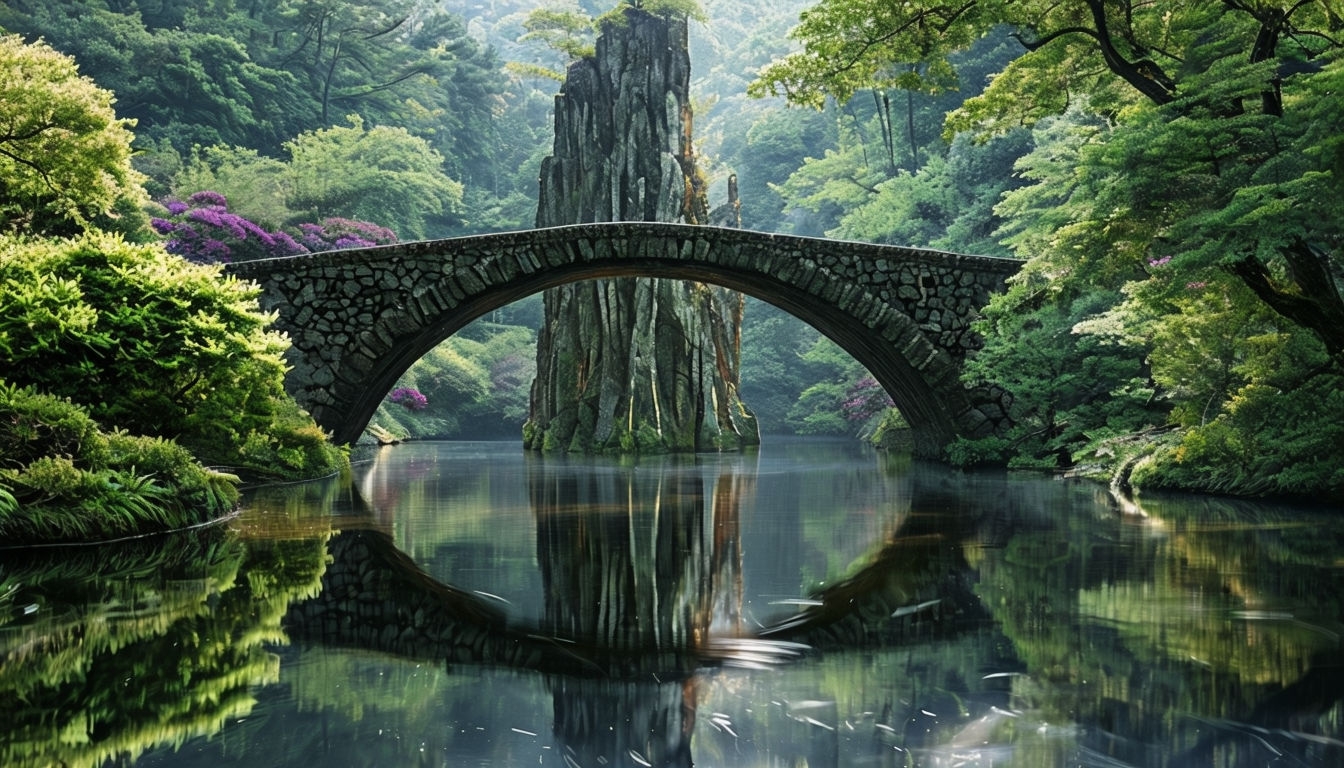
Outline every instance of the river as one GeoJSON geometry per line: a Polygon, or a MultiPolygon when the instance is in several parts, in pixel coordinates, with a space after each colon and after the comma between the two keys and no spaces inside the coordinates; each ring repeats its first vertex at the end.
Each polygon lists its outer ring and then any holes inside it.
{"type": "Polygon", "coordinates": [[[97,547],[0,551],[0,762],[6,766],[724,766],[1344,766],[1344,511],[1188,496],[1119,502],[1097,484],[1041,476],[957,472],[842,441],[770,441],[751,454],[621,459],[528,456],[514,443],[412,443],[381,449],[347,478],[253,489],[236,520],[201,531],[97,547]]]}

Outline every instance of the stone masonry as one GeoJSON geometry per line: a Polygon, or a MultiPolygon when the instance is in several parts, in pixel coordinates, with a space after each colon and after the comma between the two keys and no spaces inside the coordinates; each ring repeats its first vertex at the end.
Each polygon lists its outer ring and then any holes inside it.
{"type": "Polygon", "coordinates": [[[1006,426],[1006,402],[994,387],[966,388],[958,377],[963,358],[981,342],[970,326],[992,292],[1000,291],[1021,262],[997,258],[681,224],[620,222],[589,224],[410,243],[230,264],[226,272],[262,286],[261,307],[277,313],[276,327],[289,335],[287,388],[339,444],[358,439],[381,400],[411,364],[473,319],[525,296],[572,281],[613,276],[659,276],[708,282],[741,291],[784,308],[836,342],[872,373],[912,425],[918,454],[934,457],[956,436],[986,436],[1006,426]]]}

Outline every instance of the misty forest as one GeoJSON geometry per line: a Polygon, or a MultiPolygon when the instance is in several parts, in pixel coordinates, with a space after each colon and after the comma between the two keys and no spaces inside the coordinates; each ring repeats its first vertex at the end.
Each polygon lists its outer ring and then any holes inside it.
{"type": "Polygon", "coordinates": [[[18,768],[479,766],[777,768],[875,766],[1336,766],[1344,764],[1344,66],[1344,0],[0,0],[0,764],[18,768]]]}
{"type": "MultiPolygon", "coordinates": [[[[1333,2],[1111,3],[913,2],[896,9],[863,0],[695,5],[665,0],[639,10],[689,24],[690,87],[685,102],[689,197],[652,203],[666,222],[732,206],[732,227],[1020,259],[1021,269],[982,311],[961,377],[1005,391],[1006,427],[946,444],[942,458],[955,465],[1069,472],[1139,488],[1339,499],[1344,486],[1341,181],[1344,164],[1344,18],[1333,2]]],[[[7,534],[80,538],[107,524],[69,513],[77,507],[182,516],[231,506],[236,476],[314,477],[347,461],[284,391],[284,337],[273,330],[246,282],[221,278],[216,264],[575,222],[641,218],[630,210],[544,212],[539,184],[567,71],[586,60],[618,8],[509,2],[43,2],[0,3],[3,52],[0,341],[4,419],[0,495],[7,534]]],[[[557,387],[540,354],[600,320],[573,313],[584,288],[568,300],[536,294],[482,315],[407,370],[368,425],[377,438],[519,438],[540,450],[685,450],[684,441],[647,439],[630,413],[631,435],[600,442],[563,420],[564,404],[541,403],[531,391],[557,387]]],[[[786,311],[756,298],[726,295],[735,407],[731,444],[753,444],[762,435],[832,435],[899,446],[904,423],[880,384],[840,347],[786,311]]]]}

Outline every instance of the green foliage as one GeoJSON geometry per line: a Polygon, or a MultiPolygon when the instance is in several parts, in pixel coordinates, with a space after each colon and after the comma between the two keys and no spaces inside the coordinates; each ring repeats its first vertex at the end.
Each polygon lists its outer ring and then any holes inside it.
{"type": "Polygon", "coordinates": [[[631,5],[661,17],[690,19],[701,22],[706,22],[708,18],[703,6],[696,0],[629,0],[631,5]]]}
{"type": "MultiPolygon", "coordinates": [[[[784,173],[784,181],[773,186],[772,191],[780,200],[779,204],[784,210],[807,211],[813,214],[818,226],[813,234],[820,234],[822,230],[833,231],[841,220],[879,194],[878,187],[891,176],[885,164],[870,162],[868,149],[861,134],[855,129],[840,129],[836,147],[828,149],[819,157],[801,152],[786,154],[788,147],[784,144],[778,162],[784,173]],[[804,157],[801,167],[796,165],[798,157],[804,157]]],[[[908,177],[908,171],[898,171],[903,175],[908,177]]]]}
{"type": "Polygon", "coordinates": [[[170,193],[158,197],[186,200],[196,193],[206,190],[217,192],[228,201],[231,212],[257,223],[267,230],[276,230],[285,225],[295,223],[301,216],[289,208],[293,184],[288,164],[275,158],[263,156],[255,149],[217,145],[208,147],[196,147],[180,170],[172,174],[170,193]]]}
{"type": "Polygon", "coordinates": [[[1013,441],[1003,437],[991,436],[977,439],[958,438],[945,449],[948,462],[954,466],[968,468],[989,465],[1005,465],[1015,449],[1013,441]]]}
{"type": "Polygon", "coordinates": [[[708,19],[698,0],[621,0],[612,10],[599,17],[598,22],[620,24],[625,22],[626,9],[636,9],[666,19],[694,20],[703,22],[708,19]]]}
{"type": "Polygon", "coordinates": [[[319,432],[283,391],[285,339],[267,328],[271,316],[258,311],[256,286],[221,276],[218,268],[192,265],[156,246],[131,244],[113,235],[91,233],[74,240],[26,242],[12,239],[0,241],[0,342],[11,382],[81,404],[103,426],[139,434],[176,439],[206,462],[290,475],[323,474],[344,461],[330,446],[318,446],[319,432]],[[250,460],[241,447],[260,440],[273,445],[287,460],[250,460]]]}
{"type": "Polygon", "coordinates": [[[805,389],[789,412],[786,420],[796,433],[802,435],[842,435],[849,431],[850,425],[840,411],[848,388],[843,383],[831,381],[823,381],[814,384],[805,389]]]}
{"type": "Polygon", "coordinates": [[[291,191],[289,201],[292,208],[309,212],[313,220],[339,216],[377,222],[395,230],[403,239],[423,239],[458,213],[463,197],[463,185],[442,173],[442,157],[423,139],[414,136],[404,129],[381,126],[365,128],[362,118],[351,114],[348,127],[336,127],[305,133],[285,145],[290,155],[291,191]]]}
{"type": "Polygon", "coordinates": [[[941,248],[963,252],[1008,255],[993,234],[1001,222],[992,211],[1002,192],[1022,185],[1012,172],[1013,162],[1030,148],[1030,134],[1021,130],[978,143],[964,134],[947,143],[940,137],[945,113],[979,91],[986,74],[1010,59],[1010,41],[1001,33],[987,36],[966,51],[953,56],[967,83],[966,90],[932,93],[875,89],[856,92],[850,102],[824,110],[838,122],[838,141],[819,156],[815,141],[801,166],[774,188],[790,212],[809,211],[817,224],[816,234],[875,242],[941,248]]]}
{"type": "Polygon", "coordinates": [[[1036,462],[1053,453],[1065,464],[1092,457],[1124,466],[1148,450],[1132,474],[1137,485],[1246,493],[1337,493],[1340,443],[1312,438],[1330,432],[1298,410],[1300,403],[1319,401],[1318,378],[1336,376],[1343,346],[1344,303],[1340,293],[1337,140],[1324,138],[1317,121],[1339,121],[1340,102],[1317,89],[1339,83],[1339,55],[1327,56],[1274,91],[1266,88],[1281,60],[1245,61],[1246,45],[1259,26],[1241,14],[1192,14],[1175,18],[1174,34],[1189,43],[1178,89],[1164,96],[1125,97],[1109,84],[1061,117],[1039,120],[1033,133],[1036,148],[1017,164],[1028,185],[1008,192],[997,208],[1005,241],[1028,260],[1008,291],[986,310],[986,347],[968,368],[975,381],[999,381],[1016,395],[1015,461],[1036,462]],[[1167,422],[1185,430],[1150,444],[1167,422]],[[1088,107],[1113,110],[1107,120],[1090,115],[1088,107]]]}
{"type": "MultiPolygon", "coordinates": [[[[576,6],[566,7],[543,7],[535,9],[529,13],[523,22],[524,35],[519,38],[520,42],[536,41],[561,54],[569,61],[585,58],[593,55],[596,34],[594,20],[576,6]]],[[[563,83],[564,76],[562,71],[537,66],[529,70],[528,74],[542,74],[563,83]]],[[[522,64],[514,62],[515,67],[522,64]]]]}
{"type": "MultiPolygon", "coordinates": [[[[1108,307],[1115,297],[1100,291],[1087,293],[1070,304],[1055,302],[1032,305],[1037,296],[1025,293],[1020,280],[1007,294],[992,301],[979,328],[987,338],[986,347],[966,363],[966,379],[976,383],[991,382],[1004,387],[1013,397],[1011,446],[1021,461],[1034,466],[1045,464],[1071,465],[1080,453],[1091,451],[1095,442],[1163,419],[1165,404],[1155,399],[1154,387],[1148,382],[1141,347],[1136,349],[1119,336],[1097,332],[1083,332],[1081,325],[1108,307]]],[[[979,447],[970,456],[976,461],[988,460],[1002,445],[997,442],[979,447]]]]}
{"type": "Polygon", "coordinates": [[[828,93],[843,103],[862,89],[895,87],[935,91],[955,85],[955,72],[946,57],[949,51],[968,46],[991,28],[990,10],[999,2],[947,5],[935,0],[894,5],[876,0],[824,0],[804,14],[789,36],[804,43],[804,51],[787,56],[763,69],[749,92],[756,96],[783,95],[795,103],[821,108],[828,93]],[[921,64],[922,71],[908,67],[912,64],[921,64]]]}
{"type": "MultiPolygon", "coordinates": [[[[765,110],[743,130],[739,126],[724,138],[724,151],[739,176],[743,223],[745,227],[762,231],[790,231],[800,234],[819,234],[824,227],[813,225],[807,221],[790,221],[785,218],[785,205],[791,191],[782,187],[805,159],[836,141],[835,120],[830,116],[796,110],[777,109],[765,110]]],[[[836,210],[821,210],[820,219],[836,215],[836,210]]],[[[799,204],[798,209],[816,210],[799,204]]]]}
{"type": "Polygon", "coordinates": [[[26,45],[18,35],[0,35],[0,147],[0,230],[52,235],[74,234],[92,224],[134,233],[147,222],[136,210],[144,196],[140,175],[131,168],[131,121],[117,118],[112,107],[113,95],[79,74],[74,60],[41,43],[26,45]]]}
{"type": "Polygon", "coordinates": [[[17,541],[88,540],[119,537],[192,525],[232,510],[238,498],[237,477],[209,470],[199,465],[189,451],[168,440],[103,432],[80,405],[0,381],[0,524],[0,538],[17,541]]]}
{"type": "Polygon", "coordinates": [[[896,408],[888,408],[878,416],[870,434],[867,439],[869,443],[879,448],[894,450],[900,449],[907,440],[910,428],[909,423],[896,408]]]}
{"type": "Polygon", "coordinates": [[[1131,480],[1140,487],[1156,489],[1169,488],[1247,495],[1289,495],[1320,500],[1344,500],[1344,466],[1339,462],[1340,444],[1344,439],[1344,428],[1335,416],[1344,405],[1344,382],[1338,374],[1319,374],[1289,391],[1259,384],[1248,384],[1234,393],[1225,409],[1213,420],[1185,430],[1172,444],[1161,446],[1135,467],[1131,480]]]}
{"type": "MultiPolygon", "coordinates": [[[[301,135],[329,128],[348,114],[357,114],[371,126],[399,126],[430,145],[439,155],[422,157],[422,166],[475,189],[482,215],[517,193],[535,201],[537,176],[529,158],[542,142],[551,95],[512,87],[493,51],[469,36],[462,21],[444,9],[409,0],[346,0],[318,5],[291,0],[260,4],[213,3],[191,5],[188,13],[171,4],[152,8],[140,3],[93,4],[84,0],[19,1],[0,6],[0,27],[46,42],[77,60],[83,71],[116,96],[123,117],[136,125],[136,168],[150,175],[155,199],[171,194],[172,177],[203,148],[241,148],[267,160],[282,157],[286,143],[301,135]]],[[[285,209],[268,206],[275,188],[258,186],[255,204],[238,194],[246,179],[220,179],[218,184],[192,182],[200,168],[188,168],[182,180],[187,194],[204,189],[222,190],[245,217],[279,226],[285,209]]],[[[436,218],[430,231],[440,235],[472,227],[517,228],[531,218],[530,212],[500,224],[476,224],[476,208],[435,213],[432,200],[424,209],[436,218]]],[[[411,233],[416,230],[382,217],[351,214],[341,215],[372,220],[411,233]]]]}
{"type": "Polygon", "coordinates": [[[0,245],[0,276],[6,287],[0,345],[22,369],[15,380],[55,394],[97,404],[95,414],[99,420],[147,434],[175,435],[183,429],[188,404],[239,378],[236,370],[257,358],[279,372],[283,339],[264,330],[270,318],[255,309],[256,288],[220,277],[218,270],[194,267],[156,247],[132,245],[112,236],[91,234],[77,240],[24,243],[8,241],[0,245]],[[55,300],[50,290],[33,295],[23,289],[26,284],[40,284],[39,274],[78,287],[63,296],[73,307],[51,311],[50,315],[80,313],[94,320],[86,324],[48,324],[41,335],[27,321],[34,311],[14,312],[11,307],[55,300]]]}
{"type": "Polygon", "coordinates": [[[515,325],[502,325],[482,319],[472,323],[422,357],[398,381],[397,388],[405,387],[419,390],[428,401],[425,408],[414,411],[385,400],[373,418],[374,423],[400,438],[467,438],[516,437],[524,426],[530,411],[530,387],[535,374],[535,330],[515,325]]]}
{"type": "Polygon", "coordinates": [[[851,422],[844,407],[859,383],[868,376],[868,372],[836,344],[825,337],[818,337],[799,357],[806,366],[812,382],[804,387],[788,410],[784,421],[793,433],[803,435],[855,436],[865,425],[851,422]]]}
{"type": "Polygon", "coordinates": [[[287,641],[280,623],[292,603],[318,590],[326,552],[324,536],[248,544],[206,532],[200,535],[163,537],[111,547],[65,549],[51,554],[6,552],[6,576],[0,584],[0,610],[7,618],[0,692],[7,704],[0,759],[6,766],[92,766],[137,759],[154,747],[173,749],[193,739],[218,735],[224,726],[246,719],[256,702],[254,692],[278,679],[279,661],[273,649],[287,641]],[[53,726],[53,712],[61,712],[60,725],[53,726]],[[28,606],[40,609],[26,617],[28,606]]]}
{"type": "Polygon", "coordinates": [[[750,404],[758,418],[762,434],[786,434],[792,431],[786,422],[786,415],[803,390],[815,381],[805,371],[799,357],[820,337],[815,330],[772,305],[749,298],[744,314],[741,349],[741,382],[739,390],[743,401],[750,404]]]}

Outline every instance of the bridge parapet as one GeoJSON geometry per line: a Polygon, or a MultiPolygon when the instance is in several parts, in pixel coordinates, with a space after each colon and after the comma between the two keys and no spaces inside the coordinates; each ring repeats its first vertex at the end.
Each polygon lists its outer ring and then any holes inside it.
{"type": "Polygon", "coordinates": [[[262,307],[278,312],[277,325],[291,336],[289,389],[340,443],[356,440],[386,392],[414,361],[474,318],[542,289],[577,280],[627,275],[673,277],[720,284],[774,303],[813,325],[863,363],[886,388],[916,430],[918,451],[934,455],[956,435],[983,435],[1002,425],[1006,406],[996,392],[964,389],[958,376],[961,360],[981,342],[970,326],[979,310],[1020,265],[1018,261],[926,250],[677,224],[623,222],[589,224],[401,244],[232,264],[227,271],[263,286],[262,307]]]}

